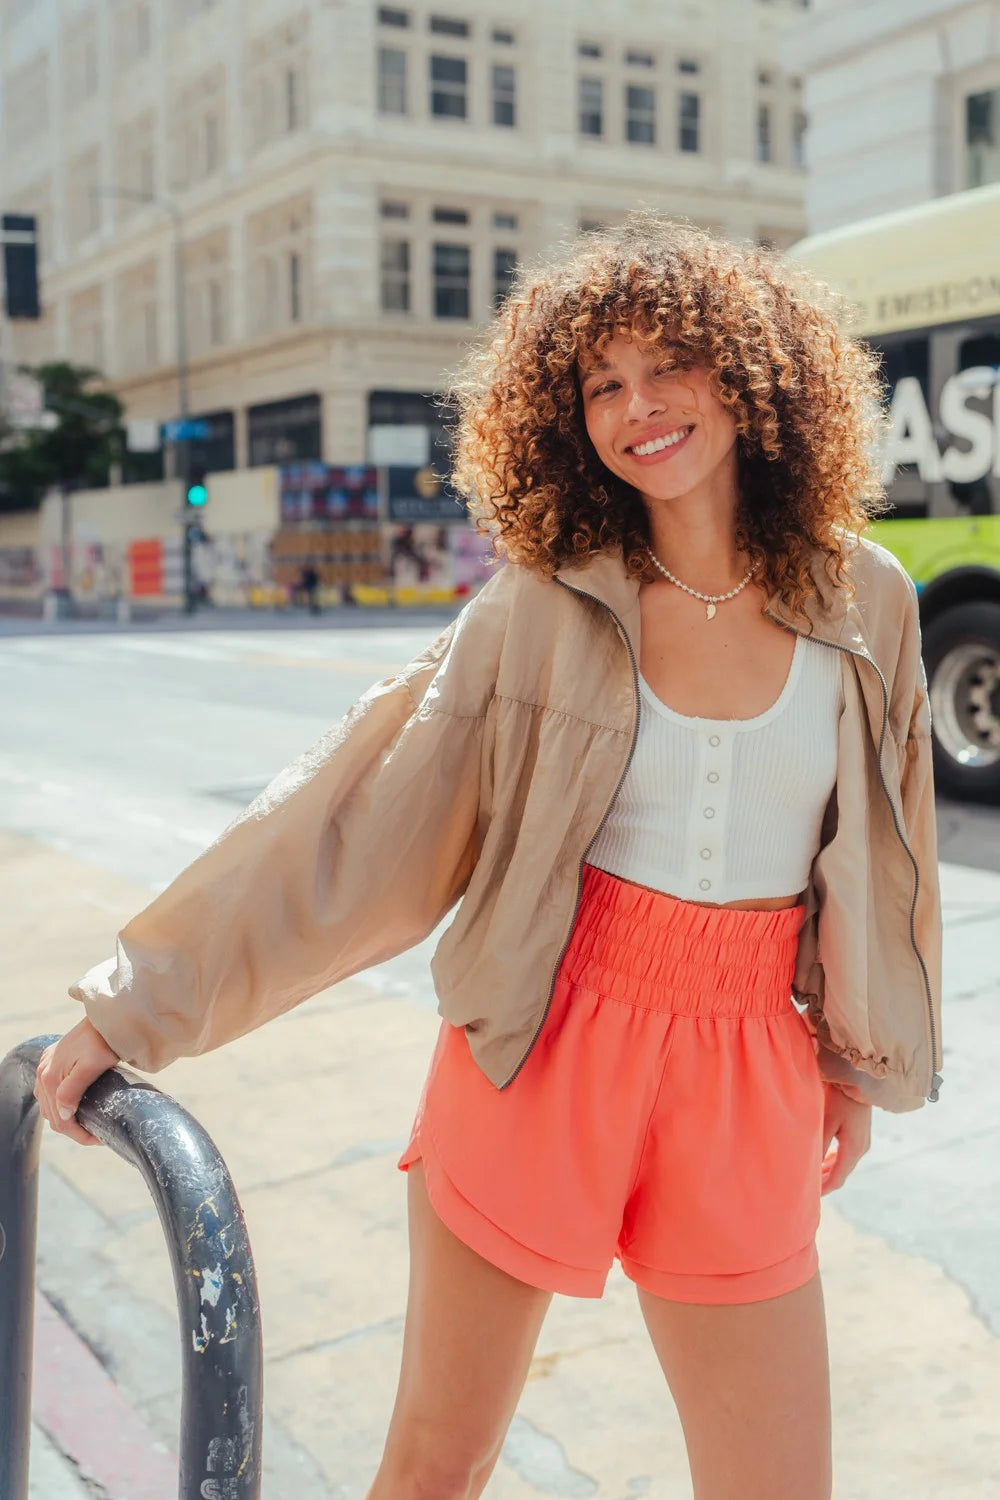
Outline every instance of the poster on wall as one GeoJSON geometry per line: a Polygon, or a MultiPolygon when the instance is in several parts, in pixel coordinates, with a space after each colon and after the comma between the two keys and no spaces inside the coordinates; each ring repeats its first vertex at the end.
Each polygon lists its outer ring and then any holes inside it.
{"type": "Polygon", "coordinates": [[[38,584],[41,579],[41,575],[36,548],[28,546],[0,547],[0,587],[7,588],[28,589],[38,584]]]}
{"type": "Polygon", "coordinates": [[[452,585],[459,598],[480,588],[492,575],[501,564],[494,555],[488,538],[475,530],[470,526],[450,527],[448,533],[451,562],[452,585]]]}
{"type": "Polygon", "coordinates": [[[128,545],[128,569],[129,593],[134,597],[176,596],[181,594],[184,588],[182,545],[179,538],[152,538],[133,541],[128,545]]]}
{"type": "Polygon", "coordinates": [[[441,522],[456,522],[466,519],[466,510],[464,501],[430,464],[416,467],[392,466],[387,469],[387,496],[388,518],[390,522],[410,524],[441,522]]]}
{"type": "Polygon", "coordinates": [[[281,514],[283,524],[335,520],[377,520],[379,515],[378,476],[375,466],[334,466],[319,462],[304,462],[284,466],[279,470],[281,514]]]}
{"type": "Polygon", "coordinates": [[[425,588],[431,590],[450,589],[452,585],[452,558],[449,540],[450,527],[423,524],[411,526],[396,525],[385,527],[387,584],[399,588],[425,588]]]}

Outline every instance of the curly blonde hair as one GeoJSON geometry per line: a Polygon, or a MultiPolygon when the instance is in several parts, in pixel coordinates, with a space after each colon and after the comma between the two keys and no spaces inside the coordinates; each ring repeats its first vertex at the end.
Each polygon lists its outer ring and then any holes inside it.
{"type": "Polygon", "coordinates": [[[648,514],[637,492],[601,464],[586,432],[578,373],[580,362],[594,360],[619,330],[668,350],[679,368],[708,367],[711,388],[736,418],[739,486],[737,541],[757,566],[759,580],[797,612],[815,588],[812,565],[819,551],[832,575],[843,583],[848,534],[859,534],[885,500],[875,451],[885,424],[877,355],[843,331],[850,306],[823,284],[766,249],[715,237],[704,229],[644,212],[631,215],[622,227],[584,236],[557,262],[526,270],[452,384],[451,401],[458,414],[453,485],[466,497],[479,529],[491,535],[496,554],[549,575],[565,563],[620,548],[629,574],[650,578],[648,514]]]}

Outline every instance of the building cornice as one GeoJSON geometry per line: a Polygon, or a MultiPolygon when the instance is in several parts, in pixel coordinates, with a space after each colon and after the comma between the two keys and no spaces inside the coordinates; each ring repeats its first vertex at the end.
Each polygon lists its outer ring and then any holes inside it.
{"type": "Polygon", "coordinates": [[[906,0],[906,15],[895,13],[891,5],[862,0],[841,0],[828,11],[809,14],[789,25],[782,42],[782,63],[787,70],[805,75],[868,57],[874,48],[892,39],[901,40],[940,29],[952,21],[974,12],[982,12],[985,19],[997,18],[997,0],[906,0]]]}

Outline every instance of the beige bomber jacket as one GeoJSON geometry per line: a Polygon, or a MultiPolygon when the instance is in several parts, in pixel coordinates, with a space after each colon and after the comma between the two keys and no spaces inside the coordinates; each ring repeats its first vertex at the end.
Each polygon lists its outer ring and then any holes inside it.
{"type": "MultiPolygon", "coordinates": [[[[120,932],[116,955],[70,989],[116,1054],[144,1071],[220,1046],[342,979],[417,943],[459,902],[432,960],[441,1015],[466,1029],[474,1059],[499,1089],[512,1085],[545,1020],[556,974],[575,917],[585,854],[608,812],[631,758],[638,723],[639,585],[628,577],[619,554],[604,553],[547,579],[520,566],[504,565],[431,646],[394,677],[375,685],[319,743],[278,776],[214,844],[120,932]]],[[[807,890],[794,987],[816,1038],[823,1074],[857,1098],[901,1112],[938,1097],[940,1059],[940,920],[928,710],[914,586],[889,552],[864,540],[852,552],[853,599],[818,567],[808,627],[770,600],[771,617],[841,652],[845,707],[840,723],[837,778],[807,890]]]]}

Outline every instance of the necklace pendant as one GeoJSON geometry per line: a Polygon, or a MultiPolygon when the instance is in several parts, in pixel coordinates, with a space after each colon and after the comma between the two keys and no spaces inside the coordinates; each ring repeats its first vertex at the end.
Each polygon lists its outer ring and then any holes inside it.
{"type": "Polygon", "coordinates": [[[717,611],[716,604],[713,602],[709,602],[706,606],[706,614],[708,621],[714,618],[717,611]]]}

